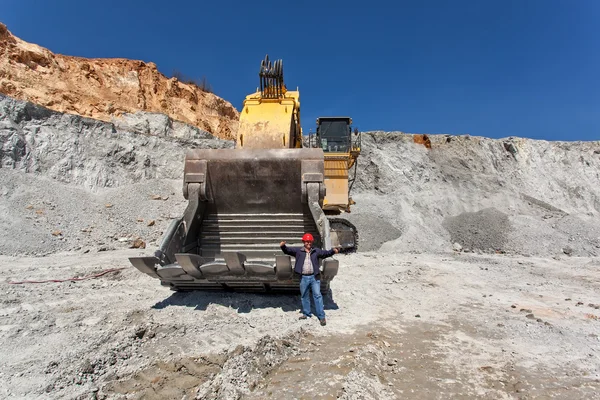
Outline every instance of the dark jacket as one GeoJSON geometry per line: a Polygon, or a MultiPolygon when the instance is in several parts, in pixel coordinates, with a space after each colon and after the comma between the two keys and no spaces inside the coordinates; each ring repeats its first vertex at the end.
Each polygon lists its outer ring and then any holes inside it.
{"type": "MultiPolygon", "coordinates": [[[[303,247],[288,247],[284,244],[281,248],[284,253],[291,256],[295,257],[295,261],[294,272],[300,274],[302,273],[302,269],[305,259],[307,253],[303,247]]],[[[318,276],[320,274],[318,258],[325,258],[333,256],[335,253],[333,249],[329,250],[324,250],[316,248],[311,248],[310,255],[312,263],[314,276],[318,276]]]]}

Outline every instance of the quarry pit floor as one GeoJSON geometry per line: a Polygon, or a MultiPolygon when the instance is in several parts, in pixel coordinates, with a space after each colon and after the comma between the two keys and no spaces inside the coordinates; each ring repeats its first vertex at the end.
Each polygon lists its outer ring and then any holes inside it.
{"type": "Polygon", "coordinates": [[[72,252],[32,258],[0,256],[2,291],[0,313],[0,398],[143,398],[354,399],[541,398],[591,399],[600,397],[600,258],[576,257],[537,258],[499,254],[445,253],[436,254],[364,253],[337,256],[341,266],[325,302],[328,324],[322,328],[315,318],[299,321],[299,296],[218,292],[175,293],[129,266],[127,258],[147,251],[120,250],[92,253],[72,252]],[[11,281],[60,279],[97,273],[108,268],[125,268],[94,279],[72,282],[13,285],[11,281]]]}

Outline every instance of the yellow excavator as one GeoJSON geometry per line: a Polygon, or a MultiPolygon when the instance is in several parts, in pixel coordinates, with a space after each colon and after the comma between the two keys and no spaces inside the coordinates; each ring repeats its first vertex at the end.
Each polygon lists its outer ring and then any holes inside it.
{"type": "MultiPolygon", "coordinates": [[[[271,62],[267,56],[262,62],[259,73],[260,86],[255,93],[246,96],[240,118],[235,149],[193,149],[186,152],[183,183],[183,193],[188,202],[184,215],[170,224],[158,249],[153,256],[130,257],[130,262],[139,270],[175,290],[225,290],[272,292],[298,292],[298,279],[293,272],[292,259],[280,251],[279,242],[284,240],[293,245],[301,245],[300,239],[305,232],[313,234],[316,246],[326,249],[337,247],[350,251],[356,248],[357,235],[355,227],[343,219],[330,217],[348,211],[352,201],[349,196],[348,173],[360,153],[360,135],[351,131],[351,119],[346,117],[318,118],[316,135],[311,135],[308,145],[304,147],[300,118],[299,91],[287,90],[283,78],[283,64],[281,60],[271,62]]],[[[321,289],[326,293],[339,268],[339,261],[331,257],[322,262],[321,289]]]]}
{"type": "Polygon", "coordinates": [[[350,205],[355,204],[349,195],[356,177],[357,159],[360,153],[361,137],[357,129],[354,130],[354,135],[352,135],[352,119],[348,117],[319,117],[317,121],[316,135],[309,135],[309,147],[321,147],[324,153],[324,182],[327,189],[322,208],[329,217],[331,228],[332,242],[344,249],[356,250],[358,237],[354,226],[344,219],[331,217],[331,215],[338,215],[344,212],[350,212],[350,205]],[[353,179],[349,179],[349,172],[354,167],[353,179]]]}

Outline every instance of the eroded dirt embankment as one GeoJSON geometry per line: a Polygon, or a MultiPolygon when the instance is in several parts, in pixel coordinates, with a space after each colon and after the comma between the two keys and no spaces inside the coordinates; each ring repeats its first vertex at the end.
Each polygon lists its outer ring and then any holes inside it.
{"type": "Polygon", "coordinates": [[[84,58],[56,54],[38,45],[26,42],[13,35],[4,24],[0,23],[0,93],[22,100],[26,100],[53,110],[108,121],[120,119],[124,114],[141,111],[164,114],[173,120],[188,123],[223,139],[235,139],[238,126],[239,113],[230,103],[213,94],[202,90],[195,84],[181,82],[175,78],[168,78],[159,72],[155,63],[117,58],[84,58]]]}

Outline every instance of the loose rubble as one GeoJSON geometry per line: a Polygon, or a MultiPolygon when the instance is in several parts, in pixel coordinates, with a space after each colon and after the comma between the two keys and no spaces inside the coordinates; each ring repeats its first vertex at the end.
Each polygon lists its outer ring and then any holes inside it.
{"type": "Polygon", "coordinates": [[[455,397],[511,398],[525,395],[532,398],[562,396],[565,386],[573,398],[593,398],[600,388],[599,300],[597,290],[600,262],[597,258],[575,257],[563,260],[495,254],[484,255],[449,252],[445,254],[365,253],[338,256],[345,270],[332,283],[332,292],[324,297],[328,324],[322,328],[314,318],[300,322],[298,296],[202,292],[174,293],[128,265],[127,258],[140,252],[126,249],[87,254],[69,253],[36,258],[0,256],[0,282],[90,275],[107,267],[126,267],[95,280],[31,285],[4,285],[0,307],[1,397],[79,399],[94,396],[100,399],[153,398],[246,399],[324,397],[353,399],[455,397]],[[382,286],[382,277],[395,276],[396,280],[382,286]]]}

